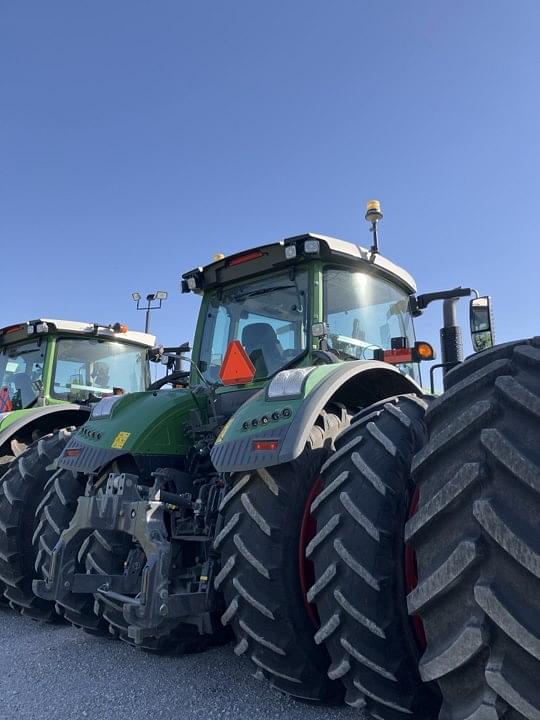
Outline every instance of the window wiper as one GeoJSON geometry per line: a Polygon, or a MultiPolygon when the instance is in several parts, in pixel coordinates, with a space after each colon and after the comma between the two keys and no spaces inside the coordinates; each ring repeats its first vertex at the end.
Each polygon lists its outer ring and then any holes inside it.
{"type": "Polygon", "coordinates": [[[287,289],[296,289],[296,285],[292,285],[282,285],[264,288],[256,290],[249,291],[231,296],[231,300],[237,302],[245,298],[249,298],[270,293],[276,291],[287,289]]]}
{"type": "Polygon", "coordinates": [[[33,399],[26,404],[23,409],[28,409],[34,406],[38,399],[39,395],[36,395],[33,399]]]}
{"type": "Polygon", "coordinates": [[[307,356],[309,351],[307,347],[301,351],[297,355],[292,358],[285,364],[273,373],[271,377],[275,376],[279,372],[292,368],[295,365],[303,360],[307,356]]]}

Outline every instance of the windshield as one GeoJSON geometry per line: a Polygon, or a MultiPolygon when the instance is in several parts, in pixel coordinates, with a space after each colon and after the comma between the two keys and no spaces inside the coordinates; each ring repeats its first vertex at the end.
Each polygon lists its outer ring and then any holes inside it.
{"type": "Polygon", "coordinates": [[[7,346],[2,349],[0,355],[0,412],[28,408],[36,401],[42,386],[43,367],[46,348],[46,341],[36,341],[7,346]]]}
{"type": "Polygon", "coordinates": [[[52,394],[55,398],[78,403],[93,402],[104,396],[145,390],[149,382],[146,349],[132,346],[123,343],[98,339],[66,339],[57,340],[52,394]]]}
{"type": "MultiPolygon", "coordinates": [[[[408,347],[412,347],[415,341],[414,328],[409,308],[409,297],[406,292],[395,285],[377,276],[343,269],[326,268],[324,274],[325,319],[329,327],[329,344],[344,359],[355,359],[370,360],[374,359],[374,351],[379,349],[390,350],[392,338],[405,338],[408,347]]],[[[416,363],[398,365],[400,370],[419,381],[419,369],[416,363]]]]}
{"type": "Polygon", "coordinates": [[[236,339],[240,340],[256,369],[255,379],[261,379],[273,375],[304,351],[306,347],[305,319],[306,315],[305,304],[307,285],[307,273],[300,270],[292,280],[289,273],[266,278],[223,290],[210,298],[203,333],[199,361],[199,369],[207,381],[219,383],[219,372],[229,343],[236,339]]]}

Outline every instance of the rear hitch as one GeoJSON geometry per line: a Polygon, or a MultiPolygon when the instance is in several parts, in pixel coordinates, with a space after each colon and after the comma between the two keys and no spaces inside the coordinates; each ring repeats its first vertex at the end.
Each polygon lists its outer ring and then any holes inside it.
{"type": "MultiPolygon", "coordinates": [[[[212,632],[209,620],[207,582],[201,582],[202,591],[173,594],[169,593],[169,576],[172,552],[165,516],[166,512],[190,505],[187,496],[163,491],[156,485],[150,490],[138,486],[138,476],[126,473],[118,474],[111,473],[107,480],[106,488],[94,495],[80,496],[74,517],[69,527],[62,534],[53,551],[49,576],[42,580],[33,580],[34,593],[44,599],[65,604],[70,593],[94,594],[122,604],[122,613],[128,624],[128,635],[137,643],[141,644],[146,636],[158,636],[165,633],[181,619],[197,625],[201,632],[212,632]],[[78,554],[84,540],[95,530],[107,532],[122,532],[131,536],[140,546],[146,557],[146,562],[140,574],[94,575],[78,571],[78,554]]],[[[211,578],[213,564],[208,562],[209,567],[205,569],[205,578],[211,578]]]]}

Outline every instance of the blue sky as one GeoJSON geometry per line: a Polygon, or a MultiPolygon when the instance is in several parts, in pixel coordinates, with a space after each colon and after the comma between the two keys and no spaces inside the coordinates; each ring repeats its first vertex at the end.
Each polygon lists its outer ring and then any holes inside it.
{"type": "MultiPolygon", "coordinates": [[[[414,274],[421,292],[468,284],[494,296],[499,342],[537,332],[540,207],[538,177],[540,165],[540,5],[537,0],[464,2],[338,0],[334,1],[193,0],[93,0],[89,2],[0,0],[0,233],[3,298],[0,325],[41,315],[105,321],[122,320],[140,328],[144,313],[136,314],[130,292],[166,289],[171,294],[152,326],[165,344],[192,338],[198,300],[178,294],[180,273],[211,260],[216,252],[228,253],[306,231],[323,232],[366,245],[371,241],[363,216],[366,199],[380,197],[386,214],[381,227],[382,252],[414,274]]],[[[441,310],[435,306],[418,323],[418,336],[438,343],[441,310]]]]}

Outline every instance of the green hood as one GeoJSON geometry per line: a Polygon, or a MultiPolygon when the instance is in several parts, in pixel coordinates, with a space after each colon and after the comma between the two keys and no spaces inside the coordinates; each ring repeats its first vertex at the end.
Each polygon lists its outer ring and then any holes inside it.
{"type": "Polygon", "coordinates": [[[161,391],[132,393],[121,398],[112,407],[110,414],[104,417],[90,417],[89,421],[77,431],[74,439],[80,447],[84,446],[97,450],[111,450],[120,451],[124,454],[186,455],[192,445],[192,441],[185,429],[192,411],[200,410],[196,398],[190,390],[181,389],[161,391]]]}

